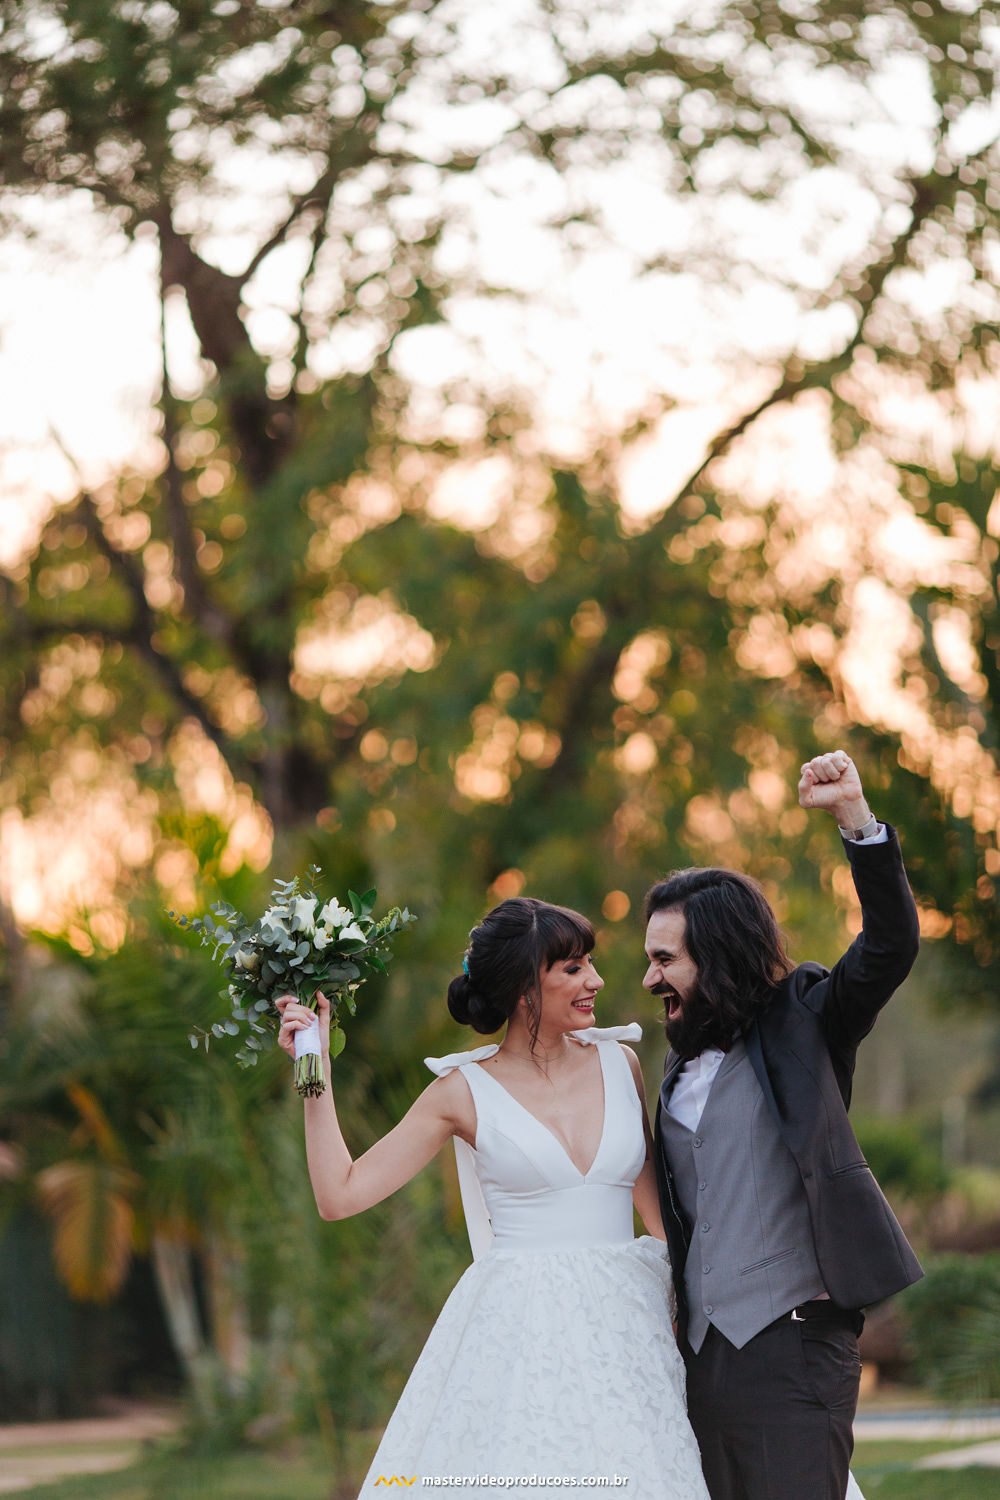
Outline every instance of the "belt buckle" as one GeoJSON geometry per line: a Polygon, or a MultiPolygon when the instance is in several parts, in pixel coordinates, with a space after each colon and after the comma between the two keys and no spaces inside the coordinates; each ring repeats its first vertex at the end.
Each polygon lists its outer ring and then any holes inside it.
{"type": "Polygon", "coordinates": [[[798,1312],[798,1307],[791,1309],[790,1318],[792,1322],[804,1322],[808,1320],[798,1312]]]}

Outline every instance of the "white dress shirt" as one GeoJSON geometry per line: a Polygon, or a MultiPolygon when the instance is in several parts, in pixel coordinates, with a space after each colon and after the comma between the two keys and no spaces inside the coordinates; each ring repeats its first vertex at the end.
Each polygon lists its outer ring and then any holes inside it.
{"type": "Polygon", "coordinates": [[[720,1048],[708,1048],[696,1057],[686,1061],[677,1077],[667,1103],[667,1111],[676,1120],[692,1132],[696,1131],[706,1104],[712,1084],[726,1054],[720,1048]]]}

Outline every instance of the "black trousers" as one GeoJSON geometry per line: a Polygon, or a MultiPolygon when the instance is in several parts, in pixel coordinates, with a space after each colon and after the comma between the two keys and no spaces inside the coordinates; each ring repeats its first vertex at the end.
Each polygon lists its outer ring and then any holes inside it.
{"type": "Polygon", "coordinates": [[[863,1316],[847,1313],[839,1317],[803,1321],[777,1320],[738,1350],[712,1325],[697,1355],[681,1340],[686,1367],[689,1417],[700,1447],[705,1478],[712,1500],[844,1500],[848,1479],[861,1366],[857,1338],[863,1316]]]}

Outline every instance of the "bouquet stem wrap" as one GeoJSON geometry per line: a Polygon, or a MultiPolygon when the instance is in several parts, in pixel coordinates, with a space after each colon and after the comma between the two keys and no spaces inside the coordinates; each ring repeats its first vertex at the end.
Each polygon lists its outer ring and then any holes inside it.
{"type": "MultiPolygon", "coordinates": [[[[317,1014],[310,1028],[296,1031],[294,1037],[295,1062],[294,1069],[295,1084],[300,1095],[304,1097],[317,1097],[324,1092],[326,1084],[324,1065],[321,1047],[319,1019],[317,1014]]],[[[302,1001],[308,1008],[313,1009],[312,1002],[302,1001]]]]}

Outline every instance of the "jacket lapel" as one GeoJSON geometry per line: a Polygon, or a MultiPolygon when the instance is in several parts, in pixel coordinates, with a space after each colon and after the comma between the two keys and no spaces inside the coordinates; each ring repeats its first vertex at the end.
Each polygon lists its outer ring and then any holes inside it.
{"type": "Polygon", "coordinates": [[[784,1140],[785,1133],[784,1124],[778,1108],[764,1058],[758,1021],[754,1020],[743,1034],[747,1053],[765,1099],[784,1140]]]}
{"type": "Polygon", "coordinates": [[[660,1100],[664,1105],[669,1098],[677,1077],[683,1066],[683,1059],[671,1049],[666,1058],[664,1076],[660,1092],[660,1100]]]}

